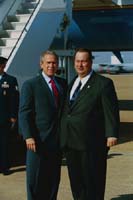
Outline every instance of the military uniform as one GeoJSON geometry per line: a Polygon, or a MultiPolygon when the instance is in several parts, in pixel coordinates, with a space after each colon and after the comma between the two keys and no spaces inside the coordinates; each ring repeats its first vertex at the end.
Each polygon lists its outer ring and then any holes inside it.
{"type": "Polygon", "coordinates": [[[11,125],[10,119],[13,118],[17,118],[18,110],[19,99],[18,84],[16,78],[4,72],[4,74],[0,76],[1,80],[0,78],[0,171],[2,171],[2,172],[8,169],[9,168],[8,151],[9,134],[11,125]]]}

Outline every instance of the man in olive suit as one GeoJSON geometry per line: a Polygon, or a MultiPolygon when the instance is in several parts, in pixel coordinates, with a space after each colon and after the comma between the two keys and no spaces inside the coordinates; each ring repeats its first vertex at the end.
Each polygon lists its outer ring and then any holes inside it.
{"type": "Polygon", "coordinates": [[[26,163],[27,167],[26,169],[27,173],[27,200],[42,200],[44,199],[49,200],[56,200],[60,178],[61,160],[61,153],[60,153],[57,129],[59,113],[61,105],[62,105],[65,91],[66,83],[64,79],[54,76],[57,70],[58,64],[58,57],[53,51],[47,51],[42,53],[40,61],[41,70],[37,76],[25,82],[22,87],[20,101],[19,118],[19,122],[20,130],[26,143],[27,149],[27,159],[26,163]]]}
{"type": "Polygon", "coordinates": [[[78,76],[70,83],[62,115],[61,124],[60,143],[65,152],[67,161],[69,175],[72,192],[74,200],[104,200],[104,196],[106,173],[106,166],[107,148],[117,144],[118,133],[119,125],[119,112],[117,98],[113,83],[111,79],[107,78],[96,73],[92,69],[92,56],[91,52],[87,49],[81,48],[76,51],[74,63],[76,72],[77,72],[78,76]]]}
{"type": "Polygon", "coordinates": [[[9,142],[11,126],[12,128],[16,122],[17,123],[18,112],[19,96],[18,85],[16,77],[10,75],[5,72],[4,70],[6,66],[6,64],[8,60],[7,58],[0,56],[0,172],[4,174],[4,175],[8,175],[12,172],[10,171],[9,170],[10,165],[9,160],[9,142]]]}

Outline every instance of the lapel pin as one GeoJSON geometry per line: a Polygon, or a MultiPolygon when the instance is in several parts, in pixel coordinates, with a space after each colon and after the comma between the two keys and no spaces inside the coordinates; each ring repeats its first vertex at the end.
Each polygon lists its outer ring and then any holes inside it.
{"type": "Polygon", "coordinates": [[[90,85],[88,85],[87,88],[90,88],[90,85]]]}

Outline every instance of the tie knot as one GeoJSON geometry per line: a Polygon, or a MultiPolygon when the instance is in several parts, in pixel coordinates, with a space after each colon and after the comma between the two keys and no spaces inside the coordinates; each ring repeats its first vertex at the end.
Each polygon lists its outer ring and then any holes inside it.
{"type": "Polygon", "coordinates": [[[77,87],[80,89],[80,88],[82,84],[82,82],[80,80],[79,83],[77,87]]]}
{"type": "Polygon", "coordinates": [[[49,83],[53,83],[54,81],[52,77],[49,82],[49,83]]]}

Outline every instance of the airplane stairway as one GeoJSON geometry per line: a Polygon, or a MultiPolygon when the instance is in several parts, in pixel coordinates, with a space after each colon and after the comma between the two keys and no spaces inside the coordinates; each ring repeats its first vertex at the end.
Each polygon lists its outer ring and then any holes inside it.
{"type": "MultiPolygon", "coordinates": [[[[0,31],[0,54],[8,58],[8,61],[5,70],[9,73],[13,75],[17,78],[19,85],[20,89],[25,80],[30,78],[34,76],[38,71],[39,67],[39,63],[40,53],[50,48],[51,45],[55,37],[60,37],[62,33],[61,29],[64,24],[64,16],[69,15],[67,14],[68,10],[68,2],[72,3],[71,0],[37,0],[21,0],[21,2],[24,1],[24,3],[20,5],[18,9],[15,10],[15,14],[11,16],[7,16],[7,19],[5,23],[3,23],[3,30],[0,31]]],[[[13,0],[18,1],[19,0],[13,0]]],[[[65,26],[66,28],[66,23],[65,26]]]]}
{"type": "Polygon", "coordinates": [[[10,15],[10,14],[6,16],[4,22],[2,23],[2,27],[0,31],[0,56],[3,56],[8,58],[15,47],[17,42],[19,39],[28,21],[32,15],[37,6],[39,2],[39,0],[24,0],[26,1],[22,2],[21,3],[17,9],[14,15],[10,15]]]}

